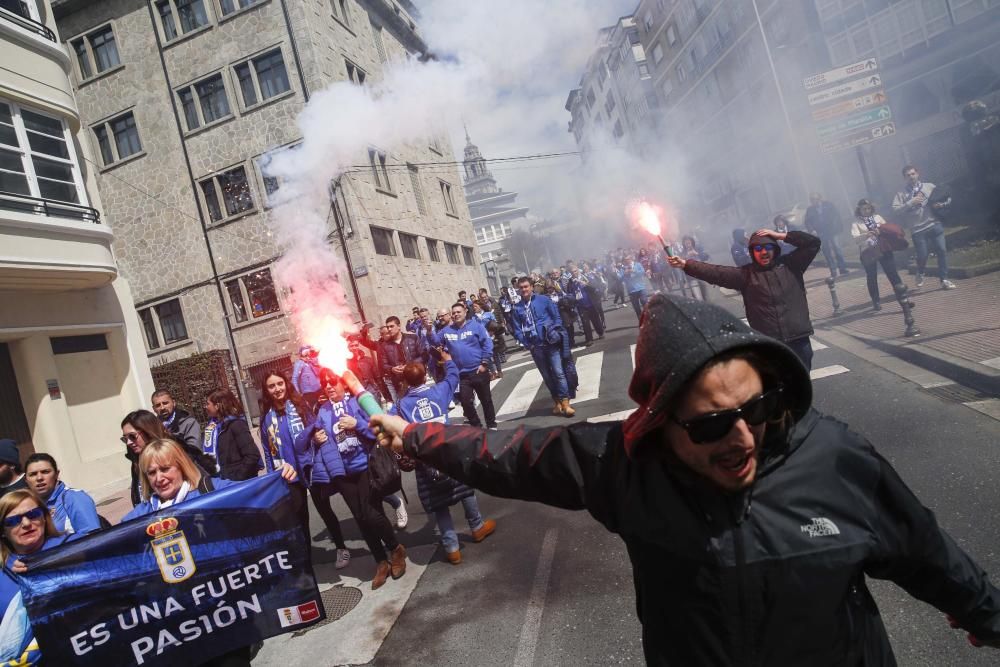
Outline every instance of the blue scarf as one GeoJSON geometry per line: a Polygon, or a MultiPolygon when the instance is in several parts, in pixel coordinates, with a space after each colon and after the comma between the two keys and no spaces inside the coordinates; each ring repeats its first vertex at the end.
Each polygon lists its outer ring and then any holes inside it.
{"type": "Polygon", "coordinates": [[[286,401],[284,413],[285,421],[282,425],[282,416],[279,416],[273,408],[266,415],[267,426],[266,430],[267,442],[264,451],[267,468],[269,472],[280,468],[286,457],[292,458],[290,463],[295,464],[294,447],[294,441],[297,435],[305,430],[305,426],[294,405],[291,401],[286,401]]]}
{"type": "Polygon", "coordinates": [[[219,434],[222,426],[241,417],[233,416],[228,416],[221,420],[217,418],[212,418],[206,426],[203,437],[203,444],[202,448],[205,453],[217,458],[217,453],[216,453],[219,434]]]}
{"type": "Polygon", "coordinates": [[[866,227],[869,231],[875,231],[879,225],[878,225],[874,215],[870,216],[864,216],[861,218],[866,227]]]}

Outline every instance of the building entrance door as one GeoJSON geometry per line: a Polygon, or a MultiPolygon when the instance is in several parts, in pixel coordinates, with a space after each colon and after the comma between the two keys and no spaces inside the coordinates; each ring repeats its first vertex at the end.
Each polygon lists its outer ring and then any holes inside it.
{"type": "MultiPolygon", "coordinates": [[[[0,343],[0,438],[12,438],[20,445],[31,442],[31,434],[24,411],[12,363],[8,343],[0,343]]],[[[21,451],[26,451],[22,446],[21,451]]]]}

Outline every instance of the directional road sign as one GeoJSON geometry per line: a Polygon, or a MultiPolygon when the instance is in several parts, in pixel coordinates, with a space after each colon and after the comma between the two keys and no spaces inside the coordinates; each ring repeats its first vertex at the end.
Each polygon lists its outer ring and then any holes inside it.
{"type": "Polygon", "coordinates": [[[875,92],[856,97],[850,100],[848,100],[812,111],[812,117],[814,121],[821,122],[859,111],[873,106],[885,104],[888,99],[884,93],[880,92],[875,92]]]}
{"type": "Polygon", "coordinates": [[[821,149],[823,153],[830,153],[872,142],[893,135],[896,131],[895,125],[892,121],[887,123],[878,125],[862,129],[855,132],[842,135],[837,135],[833,140],[825,142],[821,144],[821,149]]]}
{"type": "Polygon", "coordinates": [[[870,58],[865,60],[817,74],[804,79],[804,85],[806,90],[812,90],[824,87],[838,82],[844,80],[858,77],[859,75],[877,71],[877,62],[875,58],[870,58]]]}
{"type": "Polygon", "coordinates": [[[834,100],[863,91],[879,88],[883,85],[881,76],[877,74],[870,74],[858,79],[838,85],[809,95],[808,99],[810,106],[815,106],[827,103],[834,100]]]}
{"type": "Polygon", "coordinates": [[[873,124],[888,121],[892,116],[890,108],[887,104],[877,108],[852,115],[829,124],[819,126],[817,129],[819,136],[824,139],[830,136],[873,124]]]}

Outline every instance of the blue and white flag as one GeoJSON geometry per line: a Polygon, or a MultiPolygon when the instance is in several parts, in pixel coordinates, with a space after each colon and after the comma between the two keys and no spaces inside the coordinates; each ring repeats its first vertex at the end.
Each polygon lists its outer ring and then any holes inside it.
{"type": "Polygon", "coordinates": [[[310,626],[325,618],[305,539],[287,485],[276,472],[248,481],[234,484],[171,507],[24,559],[29,572],[21,578],[22,595],[46,665],[193,665],[272,636],[310,626]]]}

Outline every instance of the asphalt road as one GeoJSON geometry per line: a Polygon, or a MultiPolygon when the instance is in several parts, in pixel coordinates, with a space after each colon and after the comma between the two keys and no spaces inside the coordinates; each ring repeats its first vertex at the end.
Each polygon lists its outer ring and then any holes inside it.
{"type": "MultiPolygon", "coordinates": [[[[483,514],[498,520],[498,531],[481,544],[470,543],[460,507],[453,508],[453,517],[463,539],[463,564],[452,567],[437,551],[419,577],[390,628],[347,662],[380,665],[605,665],[642,662],[639,625],[635,615],[631,571],[623,543],[585,514],[479,495],[483,514]]],[[[1000,553],[995,536],[1000,532],[1000,422],[923,389],[834,345],[817,350],[813,366],[827,376],[814,380],[815,407],[845,421],[877,446],[944,526],[984,569],[1000,578],[1000,553]]],[[[969,647],[963,634],[949,629],[941,614],[889,583],[872,583],[900,665],[996,665],[1000,652],[969,647]]],[[[630,308],[608,312],[609,333],[605,340],[577,353],[578,364],[599,368],[597,396],[578,404],[576,419],[595,418],[635,408],[625,393],[632,370],[630,347],[636,341],[636,318],[630,308]]],[[[520,408],[533,383],[523,378],[534,366],[512,357],[507,374],[493,389],[498,407],[520,408]]],[[[410,525],[398,535],[409,548],[434,544],[435,536],[417,500],[412,478],[407,482],[411,510],[410,525]]],[[[551,405],[542,389],[528,409],[512,411],[500,427],[565,423],[565,419],[549,415],[551,405]]],[[[281,661],[267,647],[255,664],[325,666],[323,655],[300,655],[294,641],[281,651],[281,661]]],[[[351,614],[318,630],[329,643],[367,632],[351,614]]],[[[370,578],[371,559],[355,548],[359,579],[370,578]]],[[[357,528],[350,518],[343,523],[349,538],[357,539],[357,528]]],[[[317,548],[318,557],[329,561],[329,550],[317,548]]],[[[345,507],[338,505],[338,516],[349,517],[345,507]]],[[[381,592],[401,582],[390,582],[381,592]]]]}

